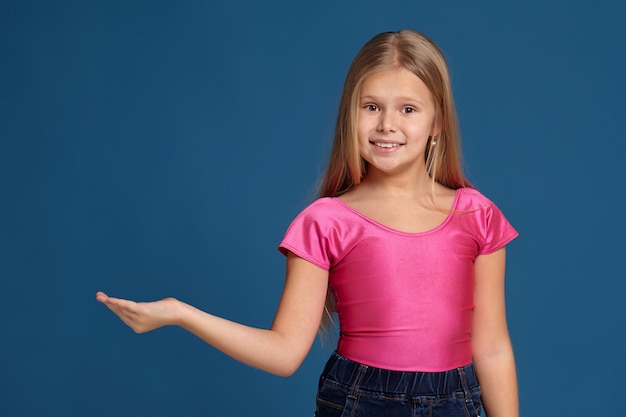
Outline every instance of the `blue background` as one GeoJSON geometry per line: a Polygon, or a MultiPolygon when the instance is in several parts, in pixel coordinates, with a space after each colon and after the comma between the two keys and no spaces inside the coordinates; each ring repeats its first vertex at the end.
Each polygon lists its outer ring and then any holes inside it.
{"type": "Polygon", "coordinates": [[[201,2],[135,1],[0,2],[0,416],[211,415],[254,416],[312,416],[317,377],[333,345],[317,341],[301,369],[287,380],[238,364],[182,330],[170,327],[138,337],[93,299],[96,290],[146,301],[172,295],[213,313],[256,326],[269,326],[282,288],[284,259],[275,249],[291,219],[311,200],[316,179],[325,167],[342,82],[349,63],[362,44],[381,31],[415,28],[434,38],[449,58],[462,132],[467,172],[479,189],[497,203],[522,235],[509,246],[507,290],[510,328],[517,355],[522,414],[540,416],[621,415],[616,402],[626,387],[624,294],[625,224],[623,215],[625,80],[623,11],[613,2],[526,1],[522,2],[321,1],[201,2]]]}

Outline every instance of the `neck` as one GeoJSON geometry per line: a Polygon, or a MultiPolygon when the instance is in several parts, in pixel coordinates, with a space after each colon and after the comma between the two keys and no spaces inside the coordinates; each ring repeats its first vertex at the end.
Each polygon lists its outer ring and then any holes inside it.
{"type": "Polygon", "coordinates": [[[407,197],[421,197],[425,195],[432,195],[433,189],[433,181],[427,174],[425,169],[418,173],[413,172],[400,175],[386,173],[373,169],[368,171],[361,181],[361,187],[367,188],[371,191],[384,193],[388,196],[407,197]]]}

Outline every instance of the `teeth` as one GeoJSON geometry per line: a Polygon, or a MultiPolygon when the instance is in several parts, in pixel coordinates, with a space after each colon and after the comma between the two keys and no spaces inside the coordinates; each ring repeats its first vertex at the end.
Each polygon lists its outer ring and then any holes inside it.
{"type": "Polygon", "coordinates": [[[385,148],[389,148],[396,147],[399,145],[395,143],[385,143],[375,142],[375,145],[379,147],[385,148]]]}

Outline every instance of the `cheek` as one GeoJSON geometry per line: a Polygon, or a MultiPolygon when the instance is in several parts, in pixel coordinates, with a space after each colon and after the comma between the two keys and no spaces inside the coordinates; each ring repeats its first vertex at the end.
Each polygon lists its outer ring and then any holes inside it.
{"type": "Polygon", "coordinates": [[[356,130],[358,135],[359,140],[364,139],[362,140],[367,140],[372,135],[376,133],[378,129],[379,122],[375,116],[367,115],[357,120],[356,130]]]}
{"type": "Polygon", "coordinates": [[[368,142],[369,135],[368,133],[369,131],[366,126],[363,126],[363,124],[359,124],[358,126],[357,124],[357,139],[359,143],[360,144],[368,142]]]}
{"type": "Polygon", "coordinates": [[[436,134],[436,130],[431,120],[424,120],[419,123],[413,125],[407,126],[407,133],[414,137],[422,139],[426,139],[433,134],[436,134]]]}

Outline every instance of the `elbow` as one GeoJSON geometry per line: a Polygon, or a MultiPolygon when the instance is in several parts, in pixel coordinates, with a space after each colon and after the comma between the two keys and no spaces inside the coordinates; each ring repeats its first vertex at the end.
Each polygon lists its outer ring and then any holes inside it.
{"type": "Polygon", "coordinates": [[[308,354],[311,344],[302,342],[299,338],[286,337],[275,331],[275,341],[270,348],[258,353],[255,362],[259,368],[271,374],[283,377],[289,377],[295,373],[299,368],[308,354]]]}
{"type": "Polygon", "coordinates": [[[302,362],[301,360],[297,361],[292,361],[286,360],[281,363],[274,369],[269,371],[278,376],[285,377],[289,377],[293,375],[299,368],[302,362]]]}
{"type": "Polygon", "coordinates": [[[506,343],[487,345],[489,346],[475,347],[473,349],[473,361],[478,362],[496,360],[503,358],[513,357],[513,350],[512,346],[510,342],[504,342],[506,343]]]}
{"type": "Polygon", "coordinates": [[[304,360],[304,356],[300,355],[281,355],[274,361],[274,365],[265,370],[277,376],[285,377],[289,377],[293,375],[299,368],[304,360]]]}
{"type": "Polygon", "coordinates": [[[297,369],[297,368],[295,369],[289,369],[281,370],[277,372],[273,372],[273,374],[278,376],[287,378],[293,375],[297,369]]]}
{"type": "Polygon", "coordinates": [[[281,367],[265,369],[264,370],[269,373],[277,376],[284,377],[286,378],[291,376],[297,371],[298,367],[292,367],[294,368],[282,366],[281,367]]]}

